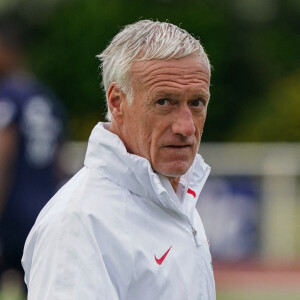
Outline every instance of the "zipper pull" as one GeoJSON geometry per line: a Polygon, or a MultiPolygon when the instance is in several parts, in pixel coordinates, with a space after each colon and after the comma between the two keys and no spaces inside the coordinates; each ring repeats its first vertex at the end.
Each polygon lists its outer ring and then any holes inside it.
{"type": "Polygon", "coordinates": [[[199,238],[198,234],[195,228],[193,226],[192,228],[192,232],[196,243],[197,247],[200,247],[202,245],[199,238]]]}

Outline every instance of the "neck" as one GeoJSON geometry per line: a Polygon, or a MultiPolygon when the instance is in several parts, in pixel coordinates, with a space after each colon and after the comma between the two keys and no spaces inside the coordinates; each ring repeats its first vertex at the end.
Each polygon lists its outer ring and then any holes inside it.
{"type": "Polygon", "coordinates": [[[167,177],[173,188],[175,193],[177,192],[178,184],[179,186],[180,176],[178,177],[167,177]]]}

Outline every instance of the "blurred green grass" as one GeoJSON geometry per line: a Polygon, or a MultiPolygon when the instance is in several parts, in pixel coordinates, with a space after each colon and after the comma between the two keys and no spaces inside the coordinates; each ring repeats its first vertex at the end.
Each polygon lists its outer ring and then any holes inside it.
{"type": "MultiPolygon", "coordinates": [[[[296,228],[295,233],[296,231],[296,251],[298,258],[300,255],[300,233],[299,235],[300,229],[300,201],[297,202],[299,203],[297,203],[296,218],[296,225],[295,223],[296,228]]],[[[299,285],[300,287],[300,282],[299,285]]],[[[300,295],[299,298],[300,300],[300,295]]],[[[297,200],[300,200],[300,199],[299,199],[297,200]]],[[[299,183],[299,180],[298,181],[299,183]]]]}
{"type": "Polygon", "coordinates": [[[217,300],[299,300],[300,298],[300,293],[295,291],[290,291],[280,292],[276,291],[272,292],[262,291],[234,291],[230,292],[226,291],[227,292],[222,291],[218,292],[217,290],[217,300]]]}

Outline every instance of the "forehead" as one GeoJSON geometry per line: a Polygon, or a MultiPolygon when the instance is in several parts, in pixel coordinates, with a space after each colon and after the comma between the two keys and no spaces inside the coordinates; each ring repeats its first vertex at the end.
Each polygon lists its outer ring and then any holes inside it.
{"type": "Polygon", "coordinates": [[[178,92],[182,91],[193,90],[193,92],[204,92],[208,93],[209,89],[210,79],[209,69],[199,56],[191,55],[186,57],[177,59],[163,60],[135,61],[132,65],[130,75],[134,91],[137,91],[141,89],[145,89],[150,93],[163,91],[167,92],[172,90],[172,92],[178,90],[178,92]]]}

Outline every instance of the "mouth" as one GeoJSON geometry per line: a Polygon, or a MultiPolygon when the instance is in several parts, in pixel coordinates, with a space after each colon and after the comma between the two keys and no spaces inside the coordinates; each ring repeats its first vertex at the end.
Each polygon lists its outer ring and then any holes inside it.
{"type": "Polygon", "coordinates": [[[167,145],[163,147],[167,148],[182,149],[186,148],[190,148],[192,146],[190,145],[167,145]]]}

